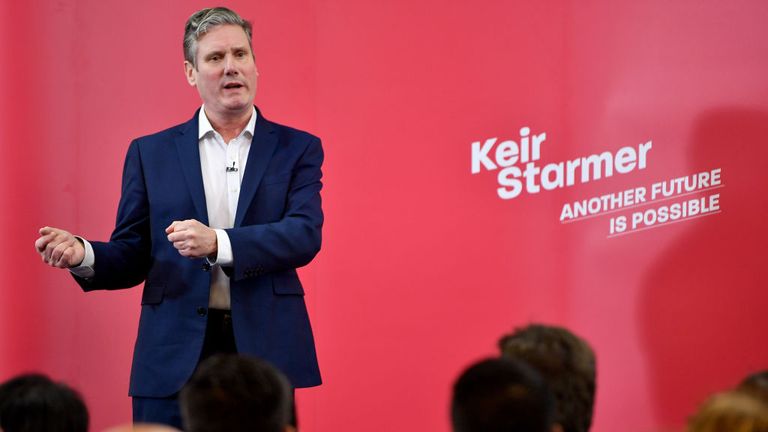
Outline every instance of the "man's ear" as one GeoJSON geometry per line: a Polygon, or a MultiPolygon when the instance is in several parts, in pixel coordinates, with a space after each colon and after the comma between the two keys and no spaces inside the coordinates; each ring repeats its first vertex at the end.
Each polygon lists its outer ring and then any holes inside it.
{"type": "Polygon", "coordinates": [[[196,86],[196,72],[195,68],[189,61],[185,61],[184,63],[185,75],[189,84],[192,86],[196,86]]]}

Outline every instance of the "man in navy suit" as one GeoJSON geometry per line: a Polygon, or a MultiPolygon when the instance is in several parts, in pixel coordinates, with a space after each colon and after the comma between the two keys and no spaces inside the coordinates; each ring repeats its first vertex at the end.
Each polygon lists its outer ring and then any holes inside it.
{"type": "Polygon", "coordinates": [[[129,392],[133,399],[134,421],[164,423],[180,427],[177,394],[202,359],[219,352],[237,352],[265,358],[286,374],[294,387],[307,387],[321,384],[312,333],[296,269],[310,262],[320,249],[323,218],[320,194],[323,153],[320,140],[313,135],[268,121],[253,105],[258,75],[251,43],[251,25],[226,7],[197,11],[187,22],[184,41],[186,79],[199,93],[204,104],[187,123],[132,141],[126,156],[116,227],[109,242],[90,242],[58,228],[42,227],[36,247],[44,262],[54,267],[69,268],[84,291],[127,288],[145,282],[129,392]]]}

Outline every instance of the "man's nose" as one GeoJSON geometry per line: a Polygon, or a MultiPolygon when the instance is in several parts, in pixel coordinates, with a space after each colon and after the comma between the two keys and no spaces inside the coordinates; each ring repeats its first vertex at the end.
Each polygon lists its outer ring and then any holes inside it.
{"type": "Polygon", "coordinates": [[[224,70],[225,74],[230,75],[235,75],[238,73],[237,70],[235,60],[233,56],[228,55],[225,57],[224,64],[224,70]]]}

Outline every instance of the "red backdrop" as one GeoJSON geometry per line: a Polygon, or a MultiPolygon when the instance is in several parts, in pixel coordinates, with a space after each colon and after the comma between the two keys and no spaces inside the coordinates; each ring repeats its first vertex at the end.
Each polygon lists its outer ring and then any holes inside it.
{"type": "MultiPolygon", "coordinates": [[[[764,165],[768,127],[768,2],[758,1],[420,1],[297,1],[290,2],[234,1],[226,4],[254,22],[254,46],[261,75],[257,103],[268,118],[321,135],[326,150],[324,203],[327,219],[322,253],[302,272],[325,385],[299,392],[300,416],[304,431],[449,430],[448,407],[451,382],[469,362],[493,353],[499,335],[532,320],[566,325],[593,343],[600,361],[595,431],[656,431],[679,427],[707,394],[734,385],[745,373],[768,366],[765,246],[768,232],[761,226],[768,207],[764,165]],[[497,171],[471,174],[471,143],[493,138],[518,140],[523,126],[548,134],[541,150],[540,166],[653,141],[645,169],[504,201],[497,196],[497,171]],[[723,170],[719,213],[608,239],[610,217],[659,207],[663,202],[564,224],[558,221],[564,204],[715,168],[723,170]]],[[[65,272],[46,268],[32,250],[39,226],[57,225],[94,239],[108,238],[115,216],[123,157],[130,139],[190,119],[200,100],[183,78],[181,42],[184,21],[202,2],[60,0],[0,3],[2,40],[1,94],[0,227],[5,229],[0,290],[0,380],[28,370],[42,371],[81,389],[91,410],[94,430],[129,420],[128,375],[139,310],[140,289],[83,294],[65,272]]]]}

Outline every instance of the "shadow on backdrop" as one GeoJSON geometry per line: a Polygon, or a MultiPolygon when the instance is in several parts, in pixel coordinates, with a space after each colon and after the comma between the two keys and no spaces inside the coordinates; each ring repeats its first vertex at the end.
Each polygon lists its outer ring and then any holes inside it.
{"type": "MultiPolygon", "coordinates": [[[[721,213],[659,230],[686,230],[649,266],[639,299],[638,320],[647,359],[652,401],[659,424],[681,426],[708,395],[735,385],[749,372],[763,368],[768,364],[768,344],[765,339],[768,326],[768,292],[765,288],[768,277],[768,231],[764,226],[768,208],[768,175],[764,167],[768,154],[768,113],[749,109],[732,108],[706,111],[695,123],[690,143],[688,171],[679,175],[689,174],[721,167],[723,188],[719,189],[721,213]]],[[[707,195],[703,193],[690,196],[693,198],[707,195]]]]}

